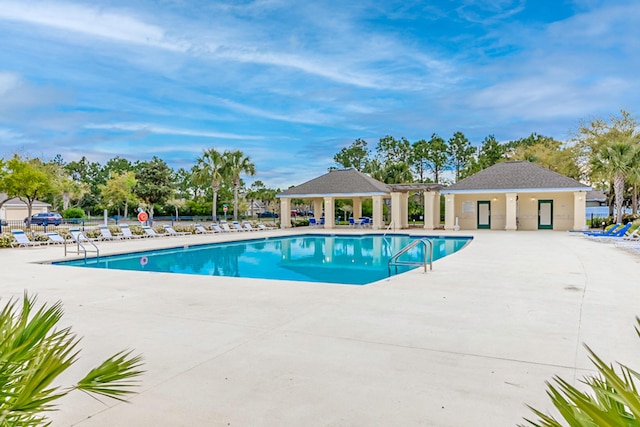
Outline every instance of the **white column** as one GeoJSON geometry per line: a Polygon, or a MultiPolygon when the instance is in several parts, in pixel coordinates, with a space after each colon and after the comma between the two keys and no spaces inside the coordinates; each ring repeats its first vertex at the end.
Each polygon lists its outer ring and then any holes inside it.
{"type": "Polygon", "coordinates": [[[313,207],[314,217],[318,223],[322,216],[323,206],[323,200],[319,198],[315,199],[313,199],[313,207]]]}
{"type": "Polygon", "coordinates": [[[427,191],[423,191],[424,201],[424,229],[429,230],[433,230],[435,222],[434,215],[434,210],[435,192],[427,191]]]}
{"type": "Polygon", "coordinates": [[[383,196],[372,196],[372,204],[373,216],[372,220],[373,222],[373,229],[384,229],[383,214],[383,196]]]}
{"type": "Polygon", "coordinates": [[[402,193],[396,192],[391,192],[391,221],[393,230],[400,229],[402,228],[402,210],[402,193]]]}
{"type": "Polygon", "coordinates": [[[574,192],[574,219],[573,230],[581,230],[586,229],[586,192],[574,192]]]}
{"type": "Polygon", "coordinates": [[[455,222],[455,196],[452,194],[446,194],[445,197],[445,230],[454,230],[455,222]]]}
{"type": "Polygon", "coordinates": [[[353,213],[352,211],[353,218],[358,219],[363,216],[362,215],[362,199],[357,197],[352,199],[353,207],[353,213]]]}
{"type": "Polygon", "coordinates": [[[324,197],[325,224],[324,227],[327,229],[331,229],[335,228],[335,212],[334,199],[331,197],[324,197]]]}
{"type": "Polygon", "coordinates": [[[290,213],[291,199],[287,198],[280,199],[281,203],[281,209],[280,216],[281,228],[291,228],[291,218],[290,213]]]}
{"type": "Polygon", "coordinates": [[[401,193],[401,199],[402,203],[401,206],[402,210],[401,215],[401,228],[405,229],[409,228],[408,213],[408,207],[409,193],[407,192],[405,193],[401,193]]]}
{"type": "Polygon", "coordinates": [[[506,220],[505,231],[517,231],[517,193],[505,193],[506,201],[506,220]]]}

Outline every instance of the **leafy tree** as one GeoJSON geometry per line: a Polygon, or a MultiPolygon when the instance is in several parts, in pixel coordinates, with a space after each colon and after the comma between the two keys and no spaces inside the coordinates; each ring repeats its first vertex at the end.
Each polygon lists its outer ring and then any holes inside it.
{"type": "Polygon", "coordinates": [[[251,184],[249,190],[246,194],[246,198],[250,200],[250,214],[253,218],[254,213],[253,211],[254,203],[259,200],[261,200],[262,192],[267,188],[261,180],[257,180],[251,184]]]}
{"type": "Polygon", "coordinates": [[[251,161],[249,157],[244,155],[243,151],[237,150],[236,151],[226,152],[224,154],[224,162],[226,174],[233,182],[234,194],[234,214],[233,216],[234,220],[238,220],[238,192],[241,182],[240,178],[241,174],[245,173],[252,176],[255,175],[255,166],[251,161]]]}
{"type": "Polygon", "coordinates": [[[344,169],[353,168],[359,171],[363,171],[370,153],[367,147],[367,143],[365,140],[358,138],[347,148],[342,148],[342,150],[334,156],[334,161],[344,169]]]}
{"type": "Polygon", "coordinates": [[[427,163],[429,155],[429,147],[427,141],[423,139],[417,141],[412,144],[411,157],[411,164],[414,166],[416,174],[419,178],[418,177],[420,183],[426,182],[425,176],[427,167],[427,163]]]}
{"type": "Polygon", "coordinates": [[[627,139],[602,147],[591,160],[591,165],[594,173],[601,173],[607,178],[613,180],[613,189],[615,197],[616,215],[616,222],[622,222],[624,194],[624,187],[627,174],[630,174],[640,163],[640,151],[636,143],[632,140],[628,138],[627,139]]]}
{"type": "Polygon", "coordinates": [[[133,192],[142,200],[147,204],[149,211],[149,222],[153,223],[154,206],[156,203],[160,204],[165,202],[173,193],[173,172],[169,166],[162,160],[155,156],[152,160],[147,162],[141,162],[137,164],[137,170],[135,177],[137,181],[133,188],[133,192]]]}
{"type": "Polygon", "coordinates": [[[526,160],[575,179],[580,179],[581,174],[577,159],[577,151],[575,147],[564,147],[562,142],[549,137],[538,135],[534,133],[528,137],[505,144],[507,151],[506,156],[511,160],[526,160]]]}
{"type": "MultiPolygon", "coordinates": [[[[639,139],[639,124],[636,118],[629,112],[624,110],[620,110],[620,115],[611,115],[608,122],[599,118],[582,122],[573,137],[578,155],[579,162],[584,178],[588,179],[592,184],[597,183],[603,179],[610,179],[603,176],[601,169],[590,167],[593,160],[603,152],[607,146],[626,141],[636,144],[639,139]]],[[[633,167],[631,170],[627,172],[632,182],[635,176],[633,167]]],[[[611,182],[606,184],[611,188],[615,187],[615,183],[611,182]]],[[[636,198],[637,191],[634,187],[634,198],[636,198]]],[[[610,204],[610,212],[613,208],[610,204]]]]}
{"type": "MultiPolygon", "coordinates": [[[[605,363],[592,349],[585,345],[591,360],[598,372],[598,376],[589,375],[582,381],[590,390],[592,394],[578,389],[565,380],[556,376],[553,384],[547,382],[548,389],[547,393],[553,404],[558,410],[561,416],[571,427],[619,426],[640,426],[640,395],[637,388],[638,372],[621,363],[617,363],[620,373],[616,372],[613,365],[605,363]]],[[[530,408],[540,420],[534,421],[525,418],[526,422],[535,427],[562,427],[561,423],[553,417],[531,407],[530,408]]],[[[636,318],[637,323],[636,332],[640,337],[640,319],[636,318]]]]}
{"type": "Polygon", "coordinates": [[[458,131],[449,139],[448,144],[447,152],[450,157],[451,161],[455,167],[456,174],[455,178],[457,182],[460,178],[460,173],[468,164],[476,153],[477,152],[476,148],[472,146],[470,142],[463,133],[458,131]]]}
{"type": "Polygon", "coordinates": [[[413,175],[408,163],[393,163],[384,168],[384,172],[385,178],[383,182],[390,184],[408,183],[413,182],[413,175]]]}
{"type": "Polygon", "coordinates": [[[42,413],[56,409],[55,401],[73,391],[78,390],[123,401],[132,393],[137,384],[136,379],[144,372],[140,370],[143,363],[141,356],[131,356],[130,350],[116,353],[90,372],[76,384],[66,389],[54,384],[57,378],[76,362],[80,352],[77,348],[80,340],[72,333],[71,328],[55,329],[64,314],[60,301],[49,307],[45,305],[36,310],[36,298],[25,293],[20,308],[16,300],[9,300],[0,312],[0,353],[2,361],[0,367],[0,426],[30,426],[49,425],[48,419],[42,413]]]}
{"type": "Polygon", "coordinates": [[[87,158],[83,156],[79,161],[73,161],[68,163],[64,167],[73,181],[79,184],[84,184],[79,188],[84,188],[80,199],[78,205],[87,211],[98,211],[100,208],[100,201],[97,195],[100,194],[99,185],[105,184],[108,174],[106,170],[97,162],[89,162],[87,158]]]}
{"type": "Polygon", "coordinates": [[[224,178],[225,164],[227,160],[226,153],[223,155],[213,148],[209,148],[203,152],[202,156],[197,159],[197,163],[194,170],[193,177],[193,181],[201,185],[208,184],[212,190],[213,194],[212,199],[212,216],[214,221],[216,221],[217,213],[217,202],[220,186],[224,178]]]}
{"type": "Polygon", "coordinates": [[[106,184],[99,186],[103,201],[109,206],[116,206],[118,216],[120,216],[120,207],[124,204],[124,217],[128,217],[128,207],[130,203],[136,203],[136,198],[133,191],[136,181],[135,174],[132,170],[121,174],[114,172],[111,178],[107,180],[106,184]]]}
{"type": "Polygon", "coordinates": [[[3,181],[8,194],[14,194],[27,205],[28,216],[27,227],[31,226],[31,220],[33,203],[39,198],[49,193],[52,189],[52,184],[53,178],[48,168],[38,159],[21,159],[18,155],[14,155],[14,157],[7,162],[7,168],[8,174],[4,177],[3,181]]]}
{"type": "Polygon", "coordinates": [[[132,163],[128,160],[121,157],[117,156],[109,160],[108,160],[103,169],[103,173],[107,176],[111,176],[114,174],[122,175],[127,172],[131,172],[134,171],[134,167],[132,163]]]}
{"type": "Polygon", "coordinates": [[[3,192],[7,194],[7,198],[3,200],[0,200],[0,209],[7,201],[16,196],[17,195],[9,193],[12,190],[7,187],[5,179],[9,174],[8,170],[7,163],[4,158],[0,158],[0,192],[3,192]]]}
{"type": "Polygon", "coordinates": [[[426,160],[427,168],[431,170],[434,176],[434,182],[439,183],[440,181],[440,172],[446,168],[449,163],[448,148],[444,139],[434,133],[427,144],[426,160]]]}
{"type": "Polygon", "coordinates": [[[478,165],[480,168],[480,170],[485,169],[499,162],[504,159],[506,148],[495,139],[494,135],[488,135],[484,140],[479,152],[478,159],[478,165]]]}
{"type": "Polygon", "coordinates": [[[397,140],[391,136],[387,135],[379,140],[377,147],[377,151],[378,157],[385,166],[394,163],[410,163],[411,155],[411,144],[407,139],[403,137],[399,140],[397,140]]]}
{"type": "Polygon", "coordinates": [[[637,135],[638,123],[637,119],[629,112],[621,110],[619,116],[611,115],[608,122],[600,118],[596,118],[589,121],[582,121],[573,137],[573,140],[580,151],[580,158],[581,164],[588,165],[590,158],[597,154],[602,147],[616,141],[637,135]]]}
{"type": "Polygon", "coordinates": [[[386,179],[386,173],[384,165],[382,164],[380,160],[376,158],[368,161],[365,167],[364,172],[368,174],[373,178],[384,183],[386,179]]]}

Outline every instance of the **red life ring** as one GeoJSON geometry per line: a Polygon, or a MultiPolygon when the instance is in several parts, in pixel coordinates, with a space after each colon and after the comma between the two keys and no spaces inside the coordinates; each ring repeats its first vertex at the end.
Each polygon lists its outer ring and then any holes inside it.
{"type": "Polygon", "coordinates": [[[140,222],[144,222],[148,220],[148,215],[145,211],[138,213],[137,218],[140,222]]]}
{"type": "Polygon", "coordinates": [[[140,258],[140,265],[143,266],[147,265],[148,263],[148,257],[146,256],[144,256],[140,258]]]}

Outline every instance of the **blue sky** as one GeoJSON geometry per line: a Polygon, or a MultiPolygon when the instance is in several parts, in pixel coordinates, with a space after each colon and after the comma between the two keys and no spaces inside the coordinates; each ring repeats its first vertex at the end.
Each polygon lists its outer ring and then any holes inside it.
{"type": "Polygon", "coordinates": [[[437,134],[447,139],[460,130],[477,146],[490,133],[503,142],[537,133],[567,141],[582,120],[616,114],[622,108],[638,114],[640,67],[640,2],[633,0],[513,0],[413,1],[409,0],[307,1],[279,0],[233,1],[196,0],[0,1],[0,158],[14,155],[50,158],[60,153],[67,162],[85,157],[100,164],[117,155],[133,161],[159,156],[174,168],[190,168],[205,148],[240,149],[254,161],[258,175],[245,181],[261,180],[269,186],[283,189],[325,173],[339,150],[359,138],[367,140],[372,151],[382,136],[407,137],[411,142],[437,134]]]}

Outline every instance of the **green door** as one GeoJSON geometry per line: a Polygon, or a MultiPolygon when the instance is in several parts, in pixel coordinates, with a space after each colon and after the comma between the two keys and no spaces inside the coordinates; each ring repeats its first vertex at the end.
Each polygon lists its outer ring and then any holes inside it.
{"type": "Polygon", "coordinates": [[[490,209],[491,211],[490,201],[477,201],[477,229],[491,229],[491,214],[490,209]]]}
{"type": "Polygon", "coordinates": [[[553,200],[538,200],[538,213],[539,211],[538,220],[538,229],[553,229],[553,200]]]}

